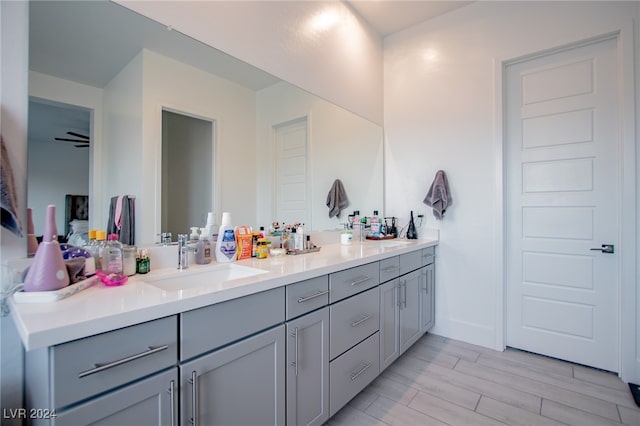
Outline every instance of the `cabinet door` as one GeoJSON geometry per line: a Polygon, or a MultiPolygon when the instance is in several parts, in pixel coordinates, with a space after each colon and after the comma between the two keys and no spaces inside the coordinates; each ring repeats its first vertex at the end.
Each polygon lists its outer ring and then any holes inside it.
{"type": "Polygon", "coordinates": [[[380,286],[380,370],[382,371],[397,359],[400,354],[398,331],[399,329],[399,300],[398,296],[399,286],[399,280],[395,279],[380,286]]]}
{"type": "Polygon", "coordinates": [[[177,390],[178,386],[177,369],[173,369],[117,390],[58,414],[52,423],[57,426],[65,425],[76,426],[89,424],[98,426],[147,425],[169,426],[175,424],[177,409],[177,390]]]}
{"type": "Polygon", "coordinates": [[[181,416],[183,425],[240,425],[244,426],[257,425],[285,425],[285,326],[281,325],[194,360],[181,366],[181,399],[182,403],[181,416]]]}
{"type": "Polygon", "coordinates": [[[287,411],[287,426],[322,425],[329,417],[329,309],[326,307],[318,311],[301,317],[286,324],[287,333],[287,371],[286,375],[287,411]]]}
{"type": "Polygon", "coordinates": [[[400,278],[400,318],[399,322],[400,326],[399,330],[400,344],[400,354],[404,353],[421,335],[421,319],[420,315],[421,305],[421,270],[417,270],[405,275],[400,278]]]}
{"type": "Polygon", "coordinates": [[[433,262],[431,264],[421,269],[422,273],[421,278],[422,282],[421,284],[422,288],[421,301],[421,329],[422,333],[428,331],[433,325],[435,321],[435,280],[435,266],[433,262]]]}

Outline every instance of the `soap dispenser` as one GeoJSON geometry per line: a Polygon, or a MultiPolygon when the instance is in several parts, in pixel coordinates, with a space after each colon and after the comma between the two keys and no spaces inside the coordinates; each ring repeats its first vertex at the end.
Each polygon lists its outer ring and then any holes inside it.
{"type": "Polygon", "coordinates": [[[69,285],[70,280],[68,273],[57,238],[57,228],[55,222],[55,205],[48,205],[46,213],[45,227],[41,244],[37,248],[33,262],[26,275],[23,288],[25,292],[58,290],[69,285]]]}

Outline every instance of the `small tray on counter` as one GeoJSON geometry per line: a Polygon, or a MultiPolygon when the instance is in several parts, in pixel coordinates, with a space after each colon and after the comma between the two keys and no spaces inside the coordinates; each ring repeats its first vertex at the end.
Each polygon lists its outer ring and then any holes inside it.
{"type": "Polygon", "coordinates": [[[316,246],[312,247],[313,248],[302,250],[287,250],[286,253],[288,255],[297,255],[309,253],[316,252],[320,251],[321,247],[316,246]]]}
{"type": "Polygon", "coordinates": [[[369,240],[378,241],[394,239],[397,238],[392,235],[386,235],[377,237],[371,236],[366,236],[366,239],[369,240]]]}
{"type": "Polygon", "coordinates": [[[48,303],[58,301],[66,298],[94,285],[101,282],[100,278],[97,276],[93,276],[58,290],[46,291],[26,292],[21,290],[13,294],[14,300],[17,303],[48,303]]]}

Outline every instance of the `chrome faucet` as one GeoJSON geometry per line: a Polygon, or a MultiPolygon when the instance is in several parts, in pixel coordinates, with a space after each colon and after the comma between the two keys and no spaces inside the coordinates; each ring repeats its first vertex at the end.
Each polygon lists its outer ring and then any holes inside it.
{"type": "Polygon", "coordinates": [[[189,264],[188,257],[188,252],[195,252],[195,247],[187,247],[188,238],[188,234],[178,234],[178,269],[181,270],[188,269],[189,264]]]}

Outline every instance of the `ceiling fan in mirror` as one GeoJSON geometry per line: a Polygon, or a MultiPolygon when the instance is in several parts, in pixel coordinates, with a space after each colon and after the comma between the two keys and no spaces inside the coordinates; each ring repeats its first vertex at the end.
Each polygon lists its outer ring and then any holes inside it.
{"type": "Polygon", "coordinates": [[[90,146],[90,137],[76,132],[69,131],[65,134],[76,137],[74,139],[70,138],[65,138],[55,137],[54,139],[57,141],[76,143],[75,148],[86,148],[90,146]]]}

